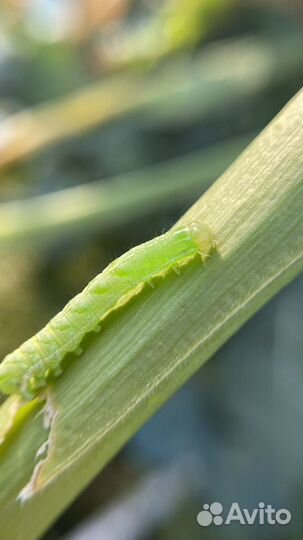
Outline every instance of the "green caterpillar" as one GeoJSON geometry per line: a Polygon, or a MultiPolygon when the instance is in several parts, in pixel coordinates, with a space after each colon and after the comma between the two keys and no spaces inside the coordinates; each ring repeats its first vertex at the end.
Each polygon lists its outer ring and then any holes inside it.
{"type": "Polygon", "coordinates": [[[49,375],[58,376],[62,373],[62,361],[66,354],[72,352],[81,354],[80,343],[87,333],[100,330],[99,324],[111,311],[124,304],[141,291],[145,283],[150,283],[154,277],[163,276],[171,269],[177,270],[199,254],[204,263],[215,244],[212,235],[207,225],[196,223],[178,228],[132,249],[111,263],[104,271],[93,279],[82,292],[72,299],[44,328],[14,351],[6,356],[0,367],[0,391],[6,394],[21,394],[24,398],[29,399],[39,394],[40,390],[47,385],[49,375]]]}

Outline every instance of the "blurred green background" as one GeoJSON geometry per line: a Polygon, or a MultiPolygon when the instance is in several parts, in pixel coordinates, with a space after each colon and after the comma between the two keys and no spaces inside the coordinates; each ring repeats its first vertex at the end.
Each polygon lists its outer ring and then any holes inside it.
{"type": "MultiPolygon", "coordinates": [[[[167,230],[239,154],[301,86],[299,1],[262,0],[2,0],[0,4],[0,273],[0,354],[1,358],[34,333],[111,260],[129,248],[167,230]]],[[[282,540],[298,539],[303,527],[296,519],[287,529],[223,527],[204,530],[196,524],[196,516],[203,504],[218,500],[226,507],[233,501],[253,509],[260,501],[296,511],[302,504],[302,478],[298,471],[302,450],[302,280],[301,276],[252,319],[138,434],[53,526],[44,539],[97,540],[271,539],[282,540]]]]}

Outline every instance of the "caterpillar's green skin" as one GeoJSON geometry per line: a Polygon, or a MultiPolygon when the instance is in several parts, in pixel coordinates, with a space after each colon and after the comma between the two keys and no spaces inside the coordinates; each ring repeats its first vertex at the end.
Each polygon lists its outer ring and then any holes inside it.
{"type": "Polygon", "coordinates": [[[47,385],[47,379],[51,374],[57,376],[62,372],[61,363],[66,354],[70,352],[76,352],[83,338],[87,333],[99,329],[98,325],[112,310],[125,303],[142,289],[145,283],[150,282],[155,276],[164,276],[170,269],[185,265],[199,253],[204,263],[214,245],[212,234],[206,225],[193,223],[174,230],[132,249],[113,262],[100,274],[93,279],[82,292],[70,301],[61,312],[56,315],[43,329],[13,352],[7,355],[0,366],[0,390],[6,394],[20,394],[26,398],[31,398],[38,394],[43,387],[47,385]]]}

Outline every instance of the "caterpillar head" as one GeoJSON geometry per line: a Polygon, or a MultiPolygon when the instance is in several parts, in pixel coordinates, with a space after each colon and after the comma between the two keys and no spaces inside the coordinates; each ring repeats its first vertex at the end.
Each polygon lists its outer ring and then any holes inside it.
{"type": "Polygon", "coordinates": [[[193,222],[189,224],[189,229],[193,240],[197,246],[200,255],[203,261],[207,258],[212,250],[216,247],[216,243],[213,235],[208,226],[203,223],[197,222],[193,222]]]}

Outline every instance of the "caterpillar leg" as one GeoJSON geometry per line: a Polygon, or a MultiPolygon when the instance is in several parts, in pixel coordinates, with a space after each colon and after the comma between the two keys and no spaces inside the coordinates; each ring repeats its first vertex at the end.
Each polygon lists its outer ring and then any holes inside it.
{"type": "Polygon", "coordinates": [[[155,289],[155,285],[153,284],[152,280],[148,280],[146,281],[149,286],[153,289],[155,289]]]}
{"type": "Polygon", "coordinates": [[[35,396],[35,377],[28,376],[24,376],[22,380],[21,388],[20,388],[22,396],[25,400],[30,400],[34,398],[35,396]]]}
{"type": "Polygon", "coordinates": [[[215,238],[212,238],[211,249],[206,253],[201,250],[199,250],[199,255],[200,255],[203,262],[204,262],[210,257],[211,251],[212,251],[217,248],[217,244],[216,240],[213,239],[215,238]]]}
{"type": "Polygon", "coordinates": [[[49,368],[45,370],[44,374],[44,378],[46,379],[50,376],[51,372],[51,371],[49,368]]]}
{"type": "Polygon", "coordinates": [[[177,265],[173,265],[172,268],[175,273],[179,276],[181,275],[181,273],[180,269],[177,265]]]}
{"type": "Polygon", "coordinates": [[[55,377],[59,377],[62,374],[63,370],[59,364],[58,366],[57,366],[53,369],[53,373],[55,377]]]}
{"type": "Polygon", "coordinates": [[[101,326],[99,323],[98,326],[97,324],[93,330],[95,333],[99,333],[101,330],[101,326]]]}
{"type": "Polygon", "coordinates": [[[210,257],[210,254],[206,253],[202,253],[204,252],[200,251],[199,254],[203,263],[204,262],[210,257]]]}
{"type": "Polygon", "coordinates": [[[80,356],[83,352],[83,348],[79,346],[74,350],[74,354],[78,356],[80,356]]]}
{"type": "Polygon", "coordinates": [[[29,383],[28,384],[32,393],[36,393],[37,390],[45,386],[45,379],[42,377],[37,376],[33,376],[29,379],[29,383]]]}

